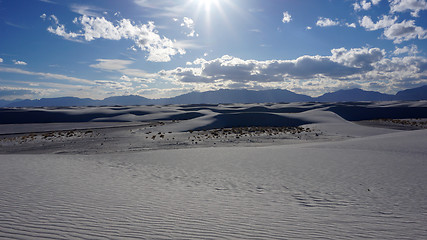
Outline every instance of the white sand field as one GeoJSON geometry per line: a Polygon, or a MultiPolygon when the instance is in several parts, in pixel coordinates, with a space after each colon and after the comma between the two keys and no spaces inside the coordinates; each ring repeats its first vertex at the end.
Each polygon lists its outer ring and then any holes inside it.
{"type": "MultiPolygon", "coordinates": [[[[352,105],[302,104],[189,106],[44,109],[25,115],[34,109],[22,111],[19,116],[42,119],[48,111],[46,121],[24,121],[0,125],[0,239],[367,239],[424,239],[427,233],[427,134],[422,113],[427,106],[426,102],[389,102],[352,105]],[[60,120],[71,115],[75,117],[72,123],[60,120]]],[[[0,112],[4,118],[16,119],[15,113],[0,112]]]]}

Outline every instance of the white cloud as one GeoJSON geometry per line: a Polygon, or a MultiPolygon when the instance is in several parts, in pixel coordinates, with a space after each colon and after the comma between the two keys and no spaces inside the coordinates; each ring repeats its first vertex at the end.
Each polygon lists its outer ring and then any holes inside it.
{"type": "Polygon", "coordinates": [[[156,1],[148,0],[134,0],[135,3],[140,6],[143,7],[156,9],[169,7],[174,5],[177,3],[173,0],[156,1]]]}
{"type": "Polygon", "coordinates": [[[373,5],[378,5],[378,3],[382,0],[370,0],[372,1],[366,0],[362,0],[360,1],[356,1],[353,3],[353,7],[355,11],[361,11],[362,9],[365,10],[369,10],[372,6],[373,5]]]}
{"type": "Polygon", "coordinates": [[[415,25],[415,20],[405,20],[399,23],[396,23],[397,19],[398,19],[396,15],[393,19],[391,16],[387,16],[383,15],[381,19],[380,19],[375,24],[370,17],[364,16],[359,22],[362,27],[369,31],[372,31],[380,29],[385,29],[383,34],[386,39],[393,40],[394,43],[401,43],[404,41],[415,39],[427,39],[427,30],[415,25]]]}
{"type": "Polygon", "coordinates": [[[27,65],[27,63],[23,61],[15,60],[11,60],[13,61],[15,65],[27,65]]]}
{"type": "Polygon", "coordinates": [[[103,80],[99,80],[95,82],[97,83],[95,84],[101,85],[108,88],[118,91],[124,92],[124,94],[130,94],[135,89],[132,87],[132,83],[128,81],[113,81],[103,80]]]}
{"type": "Polygon", "coordinates": [[[54,22],[55,26],[55,28],[51,26],[49,26],[47,30],[52,33],[56,35],[60,36],[68,40],[70,40],[78,38],[80,35],[76,33],[68,32],[66,32],[65,27],[63,24],[59,24],[59,20],[58,19],[55,15],[52,15],[48,18],[50,19],[54,22]]]}
{"type": "Polygon", "coordinates": [[[356,28],[356,24],[355,23],[351,23],[350,25],[350,23],[346,23],[345,25],[350,28],[356,28]]]}
{"type": "Polygon", "coordinates": [[[371,2],[366,0],[363,0],[359,2],[356,1],[353,5],[355,11],[359,11],[363,9],[364,10],[369,10],[371,8],[372,4],[371,2]]]}
{"type": "Polygon", "coordinates": [[[41,18],[44,20],[45,20],[47,16],[44,12],[40,17],[41,18]]]}
{"type": "Polygon", "coordinates": [[[3,87],[0,87],[0,99],[13,99],[10,97],[20,97],[33,95],[37,93],[38,93],[38,91],[33,89],[27,88],[8,87],[3,87]]]}
{"type": "Polygon", "coordinates": [[[183,86],[205,91],[223,88],[249,88],[254,89],[277,88],[284,88],[303,93],[320,94],[333,88],[339,88],[359,86],[368,89],[376,90],[380,87],[385,91],[392,92],[405,86],[427,84],[427,58],[411,56],[387,58],[385,50],[377,48],[366,48],[347,49],[343,48],[331,50],[331,56],[302,56],[292,60],[270,60],[264,61],[246,60],[226,55],[212,60],[198,59],[191,65],[170,70],[163,70],[158,73],[159,78],[171,81],[175,85],[183,86]]]}
{"type": "Polygon", "coordinates": [[[400,12],[410,11],[412,16],[414,17],[418,17],[419,16],[419,12],[423,10],[427,10],[427,4],[426,0],[389,0],[390,2],[390,11],[391,13],[400,12]]]}
{"type": "Polygon", "coordinates": [[[394,55],[398,55],[405,54],[412,55],[414,56],[419,53],[418,48],[416,45],[411,45],[411,47],[405,46],[402,48],[395,47],[395,51],[393,53],[394,55]]]}
{"type": "Polygon", "coordinates": [[[193,19],[186,17],[183,18],[183,23],[181,23],[182,28],[183,27],[187,27],[190,31],[187,35],[189,37],[194,37],[199,35],[197,34],[196,33],[194,27],[195,29],[195,27],[193,19]]]}
{"type": "Polygon", "coordinates": [[[50,79],[67,80],[73,82],[77,82],[81,83],[90,84],[92,85],[93,83],[92,81],[80,78],[70,77],[65,75],[59,74],[49,73],[37,72],[33,72],[20,69],[16,68],[10,68],[0,67],[0,72],[4,72],[20,74],[28,75],[39,76],[50,79]]]}
{"type": "Polygon", "coordinates": [[[316,23],[317,26],[322,27],[336,26],[340,24],[339,21],[335,21],[328,18],[320,17],[319,17],[318,21],[316,23]]]}
{"type": "Polygon", "coordinates": [[[94,17],[100,17],[102,16],[101,12],[102,13],[106,10],[97,7],[85,5],[73,4],[70,7],[72,11],[81,15],[84,15],[94,17]]]}
{"type": "Polygon", "coordinates": [[[166,98],[173,97],[187,93],[188,93],[195,90],[194,88],[176,87],[174,88],[168,88],[164,89],[156,88],[151,88],[141,89],[136,92],[136,94],[141,95],[148,98],[152,98],[156,99],[161,98],[166,98]]]}
{"type": "Polygon", "coordinates": [[[108,71],[117,71],[128,68],[126,67],[134,62],[130,60],[112,59],[97,59],[98,62],[99,63],[90,65],[90,67],[108,71]]]}
{"type": "MultiPolygon", "coordinates": [[[[185,15],[185,12],[188,12],[189,8],[195,7],[198,5],[196,4],[184,4],[183,5],[181,1],[171,0],[164,0],[160,1],[150,0],[134,0],[134,3],[138,5],[143,9],[145,10],[149,9],[150,14],[151,13],[150,17],[156,18],[163,17],[172,18],[185,15]]],[[[189,3],[193,2],[193,0],[188,2],[189,3]]],[[[201,4],[200,2],[197,4],[201,4]]]]}
{"type": "Polygon", "coordinates": [[[343,49],[332,49],[332,56],[302,56],[294,60],[271,60],[265,61],[245,60],[226,55],[220,58],[209,61],[200,58],[192,63],[201,67],[185,68],[177,68],[173,70],[163,72],[161,75],[171,78],[180,83],[202,83],[206,84],[233,83],[266,83],[283,82],[292,79],[298,80],[322,77],[337,79],[365,73],[373,69],[372,64],[381,60],[384,56],[384,51],[377,48],[343,49]]]}
{"type": "Polygon", "coordinates": [[[379,30],[377,29],[387,28],[393,25],[397,21],[397,17],[391,18],[393,17],[389,16],[383,15],[381,19],[378,20],[375,24],[369,16],[364,16],[359,22],[360,25],[366,29],[370,31],[379,30]]]}
{"type": "Polygon", "coordinates": [[[286,11],[287,12],[283,12],[283,17],[282,22],[285,23],[289,23],[292,19],[291,15],[286,11]]]}
{"type": "Polygon", "coordinates": [[[0,57],[0,63],[4,62],[3,61],[2,57],[1,59],[0,57]]]}
{"type": "Polygon", "coordinates": [[[388,40],[393,40],[394,43],[401,43],[404,41],[406,41],[414,39],[427,39],[427,30],[415,25],[415,21],[413,20],[404,20],[403,22],[395,24],[386,29],[385,28],[384,35],[388,40]]]}
{"type": "Polygon", "coordinates": [[[39,0],[42,2],[53,4],[58,4],[56,2],[49,0],[39,0]]]}
{"type": "Polygon", "coordinates": [[[348,50],[344,48],[336,49],[331,50],[332,53],[331,60],[339,63],[349,67],[353,67],[360,68],[366,70],[371,70],[372,68],[371,64],[380,61],[385,55],[385,51],[378,48],[360,48],[352,49],[348,50]]]}
{"type": "Polygon", "coordinates": [[[307,26],[306,28],[307,30],[311,30],[313,28],[311,26],[307,26]]]}
{"type": "Polygon", "coordinates": [[[59,36],[63,37],[68,40],[87,41],[92,41],[96,39],[106,39],[113,40],[130,39],[135,43],[134,48],[136,47],[144,51],[148,52],[147,60],[155,62],[167,62],[171,60],[171,56],[178,54],[185,54],[185,50],[175,46],[175,42],[165,37],[159,35],[153,22],[148,22],[148,24],[134,24],[131,20],[127,19],[118,20],[116,24],[107,20],[103,17],[92,17],[84,15],[78,18],[76,18],[74,22],[82,26],[82,30],[76,33],[74,32],[67,32],[64,25],[60,24],[56,16],[51,15],[51,19],[55,22],[55,27],[49,26],[48,31],[59,36]]]}
{"type": "Polygon", "coordinates": [[[130,60],[114,59],[96,59],[98,63],[89,65],[90,67],[98,69],[104,71],[117,72],[123,75],[119,78],[126,81],[145,82],[151,82],[155,80],[156,75],[148,73],[142,70],[127,67],[135,62],[130,60]]]}

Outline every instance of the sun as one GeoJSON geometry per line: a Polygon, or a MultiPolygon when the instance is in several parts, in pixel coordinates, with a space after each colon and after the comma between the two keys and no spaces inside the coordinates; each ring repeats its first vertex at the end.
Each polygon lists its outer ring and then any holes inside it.
{"type": "Polygon", "coordinates": [[[219,22],[225,23],[221,25],[229,29],[230,32],[234,32],[230,18],[233,18],[234,13],[238,13],[241,14],[239,6],[236,4],[237,0],[186,0],[186,4],[190,9],[193,8],[193,16],[196,21],[202,19],[204,20],[206,33],[212,33],[212,27],[219,22]]]}
{"type": "Polygon", "coordinates": [[[203,15],[206,19],[210,20],[213,14],[220,15],[222,15],[219,17],[224,17],[225,13],[224,14],[225,9],[223,8],[227,8],[232,5],[231,1],[229,0],[188,0],[188,2],[192,5],[196,7],[196,14],[199,15],[203,15]]]}
{"type": "Polygon", "coordinates": [[[199,9],[204,9],[206,13],[207,12],[210,12],[213,4],[214,5],[217,7],[220,7],[220,0],[197,0],[197,2],[199,9]]]}

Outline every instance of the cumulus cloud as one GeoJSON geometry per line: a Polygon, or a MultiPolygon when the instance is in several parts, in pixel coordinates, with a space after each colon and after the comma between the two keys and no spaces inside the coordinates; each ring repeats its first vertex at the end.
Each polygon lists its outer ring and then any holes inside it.
{"type": "Polygon", "coordinates": [[[419,12],[423,10],[427,10],[427,4],[426,0],[389,0],[390,2],[390,11],[391,13],[400,12],[410,11],[412,16],[415,17],[419,17],[419,12]]]}
{"type": "Polygon", "coordinates": [[[47,16],[44,12],[40,17],[41,18],[44,20],[48,17],[47,16]]]}
{"type": "Polygon", "coordinates": [[[186,35],[189,37],[194,37],[199,35],[197,34],[196,33],[194,27],[195,29],[195,27],[193,19],[186,17],[183,18],[183,23],[181,23],[181,26],[184,27],[188,28],[191,31],[186,35]]]}
{"type": "Polygon", "coordinates": [[[359,22],[360,25],[369,31],[372,31],[384,28],[387,28],[393,25],[397,21],[397,17],[391,18],[393,17],[389,16],[383,15],[375,24],[369,16],[364,16],[359,22]]]}
{"type": "Polygon", "coordinates": [[[350,23],[346,23],[345,25],[350,28],[356,28],[356,24],[355,23],[351,23],[350,25],[350,23]]]}
{"type": "Polygon", "coordinates": [[[370,0],[372,1],[366,0],[362,0],[360,1],[355,1],[355,3],[353,3],[353,7],[355,11],[361,11],[362,9],[364,10],[368,10],[374,5],[378,5],[378,3],[382,0],[370,0]]]}
{"type": "Polygon", "coordinates": [[[344,48],[336,49],[331,50],[332,53],[331,60],[339,63],[349,67],[353,67],[363,69],[364,71],[368,71],[373,69],[372,64],[381,60],[385,55],[385,51],[378,48],[359,48],[348,50],[344,48]]]}
{"type": "Polygon", "coordinates": [[[48,18],[53,21],[55,26],[54,27],[50,26],[49,26],[47,30],[52,33],[56,35],[60,36],[68,40],[73,40],[73,39],[77,40],[77,38],[81,35],[76,33],[70,32],[66,32],[65,27],[63,24],[60,24],[58,18],[54,15],[52,15],[48,18]]]}
{"type": "Polygon", "coordinates": [[[68,40],[87,41],[92,41],[98,39],[118,40],[125,39],[130,39],[135,43],[134,48],[138,48],[149,53],[148,54],[147,60],[155,62],[167,62],[171,60],[171,56],[178,54],[185,54],[185,50],[175,46],[175,42],[165,37],[159,35],[153,22],[149,22],[146,24],[136,24],[128,19],[122,19],[114,23],[109,21],[103,17],[92,17],[84,15],[78,18],[75,18],[74,23],[83,26],[80,32],[67,32],[64,25],[60,24],[56,16],[52,15],[50,18],[54,21],[54,26],[50,26],[47,30],[52,33],[68,40]]]}
{"type": "Polygon", "coordinates": [[[160,75],[171,77],[180,82],[187,83],[218,83],[222,82],[239,83],[248,83],[253,82],[264,83],[283,82],[290,79],[307,79],[319,77],[328,77],[338,79],[342,77],[347,77],[356,74],[361,74],[373,69],[372,64],[381,60],[384,56],[384,51],[377,48],[371,48],[349,49],[342,48],[338,49],[332,49],[332,56],[302,56],[294,60],[270,60],[266,61],[246,60],[226,55],[220,58],[208,61],[200,58],[192,63],[196,65],[200,65],[200,67],[184,68],[177,68],[173,70],[164,72],[160,75]]]}
{"type": "Polygon", "coordinates": [[[364,10],[369,10],[371,8],[372,4],[371,2],[366,0],[363,0],[359,2],[356,1],[353,5],[355,11],[359,11],[363,9],[364,10]]]}
{"type": "Polygon", "coordinates": [[[0,63],[4,62],[3,61],[2,57],[1,59],[0,57],[0,63]]]}
{"type": "Polygon", "coordinates": [[[317,26],[322,27],[336,26],[340,24],[339,21],[335,21],[328,18],[320,17],[319,17],[318,21],[316,23],[317,26]]]}
{"type": "MultiPolygon", "coordinates": [[[[292,60],[268,60],[264,61],[246,60],[227,55],[213,60],[197,59],[191,65],[170,70],[163,70],[158,73],[158,79],[170,80],[175,85],[192,88],[202,91],[224,88],[248,88],[253,89],[284,88],[302,93],[318,94],[337,89],[358,86],[367,89],[376,90],[380,87],[391,93],[401,89],[403,85],[414,85],[427,84],[427,59],[423,57],[412,56],[388,58],[384,49],[363,47],[365,48],[344,49],[346,48],[332,49],[330,56],[302,56],[292,60]]],[[[417,50],[407,47],[395,51],[401,53],[407,51],[408,55],[417,50]]]]}
{"type": "Polygon", "coordinates": [[[291,15],[286,11],[287,12],[283,12],[283,16],[282,21],[284,23],[289,23],[292,19],[291,15]]]}
{"type": "Polygon", "coordinates": [[[427,39],[427,30],[415,25],[415,20],[405,20],[397,24],[397,17],[392,18],[391,16],[387,16],[383,15],[381,19],[380,19],[375,24],[369,16],[365,16],[359,21],[360,25],[369,31],[372,31],[380,29],[385,29],[383,34],[386,39],[393,40],[394,43],[401,43],[404,41],[415,39],[427,39]]]}
{"type": "Polygon", "coordinates": [[[393,24],[393,25],[388,28],[384,30],[384,36],[388,39],[393,40],[394,43],[402,43],[403,41],[407,41],[413,39],[426,39],[427,37],[427,30],[426,30],[421,27],[415,25],[415,21],[413,20],[405,20],[400,23],[393,24]]]}
{"type": "Polygon", "coordinates": [[[418,48],[416,45],[411,45],[410,47],[406,46],[405,46],[401,48],[396,47],[393,53],[395,55],[407,54],[410,55],[415,55],[419,53],[418,48]]]}
{"type": "Polygon", "coordinates": [[[15,60],[11,60],[13,61],[15,65],[25,65],[23,66],[27,65],[27,63],[23,61],[15,60]]]}

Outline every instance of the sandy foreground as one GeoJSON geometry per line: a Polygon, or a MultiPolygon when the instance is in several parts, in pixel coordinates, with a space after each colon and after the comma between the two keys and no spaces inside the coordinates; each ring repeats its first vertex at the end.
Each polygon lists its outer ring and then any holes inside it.
{"type": "Polygon", "coordinates": [[[28,109],[1,109],[0,143],[0,238],[11,239],[238,239],[357,239],[361,238],[384,239],[421,239],[427,235],[427,174],[427,142],[426,117],[427,102],[384,102],[331,104],[315,103],[164,106],[28,109]]]}

